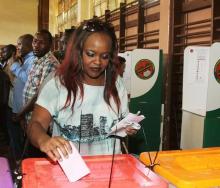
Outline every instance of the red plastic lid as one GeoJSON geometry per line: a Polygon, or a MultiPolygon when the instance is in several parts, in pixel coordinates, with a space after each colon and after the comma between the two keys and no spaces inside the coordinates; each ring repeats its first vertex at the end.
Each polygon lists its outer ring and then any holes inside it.
{"type": "MultiPolygon", "coordinates": [[[[44,158],[35,158],[25,159],[22,163],[22,171],[25,175],[23,177],[23,188],[46,188],[50,187],[57,188],[71,188],[75,187],[80,188],[108,188],[111,168],[112,156],[108,155],[104,156],[87,156],[83,157],[86,163],[90,169],[91,173],[83,178],[74,183],[70,183],[67,178],[58,164],[53,164],[48,160],[44,158]]],[[[168,185],[163,179],[159,177],[153,172],[147,168],[141,163],[137,159],[130,155],[115,155],[112,175],[111,188],[122,188],[120,187],[129,188],[148,187],[161,188],[168,187],[168,185]]],[[[73,170],[78,170],[73,167],[73,170]]]]}

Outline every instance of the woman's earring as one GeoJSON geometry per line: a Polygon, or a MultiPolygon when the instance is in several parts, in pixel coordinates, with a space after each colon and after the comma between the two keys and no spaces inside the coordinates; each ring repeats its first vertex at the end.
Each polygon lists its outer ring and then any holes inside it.
{"type": "Polygon", "coordinates": [[[80,61],[81,67],[81,71],[83,71],[83,63],[81,59],[80,61]]]}
{"type": "Polygon", "coordinates": [[[105,68],[104,80],[104,84],[106,84],[106,72],[107,70],[105,68]]]}
{"type": "Polygon", "coordinates": [[[81,69],[83,72],[83,63],[81,63],[81,69]]]}

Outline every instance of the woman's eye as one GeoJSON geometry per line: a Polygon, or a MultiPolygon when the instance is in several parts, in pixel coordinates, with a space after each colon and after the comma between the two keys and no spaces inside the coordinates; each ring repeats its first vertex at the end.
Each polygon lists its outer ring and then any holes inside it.
{"type": "Polygon", "coordinates": [[[95,54],[93,52],[89,51],[88,52],[87,50],[86,55],[90,57],[94,57],[95,54]]]}
{"type": "Polygon", "coordinates": [[[103,54],[102,57],[102,59],[106,60],[109,59],[109,54],[103,54]]]}

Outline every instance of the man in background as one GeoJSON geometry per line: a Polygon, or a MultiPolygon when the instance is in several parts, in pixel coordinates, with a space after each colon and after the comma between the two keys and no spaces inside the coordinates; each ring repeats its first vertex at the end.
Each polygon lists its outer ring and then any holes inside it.
{"type": "Polygon", "coordinates": [[[3,132],[5,139],[8,142],[12,141],[10,140],[11,134],[10,136],[11,128],[10,130],[11,125],[10,123],[11,115],[10,117],[11,112],[13,96],[12,95],[14,77],[10,70],[10,66],[14,57],[16,54],[16,48],[14,45],[10,44],[5,46],[2,48],[2,57],[1,59],[2,63],[0,77],[1,75],[0,82],[0,98],[1,96],[0,103],[1,109],[0,120],[2,124],[1,125],[3,129],[3,132]]]}
{"type": "Polygon", "coordinates": [[[70,28],[72,29],[65,29],[65,30],[61,37],[59,41],[59,50],[54,52],[54,54],[59,61],[62,62],[63,58],[64,59],[67,46],[68,43],[75,30],[75,27],[70,28]]]}
{"type": "Polygon", "coordinates": [[[11,124],[10,129],[11,129],[10,133],[11,147],[13,151],[15,159],[18,160],[21,158],[23,149],[24,136],[23,123],[21,122],[15,121],[14,118],[16,117],[17,113],[19,113],[23,106],[23,92],[25,84],[28,78],[29,73],[34,61],[35,57],[32,50],[32,46],[33,36],[29,34],[25,34],[25,35],[20,36],[17,41],[17,54],[20,59],[23,61],[19,61],[18,58],[14,57],[12,65],[11,64],[10,69],[12,73],[15,77],[13,85],[13,90],[12,113],[9,115],[13,118],[11,118],[11,124]]]}
{"type": "Polygon", "coordinates": [[[118,66],[118,73],[122,78],[125,71],[126,63],[126,59],[124,57],[118,56],[119,65],[118,66]]]}
{"type": "Polygon", "coordinates": [[[10,67],[14,60],[14,58],[16,55],[16,46],[12,44],[11,44],[4,46],[2,49],[2,59],[3,65],[2,63],[2,68],[8,75],[10,79],[11,83],[13,83],[14,79],[14,75],[11,73],[10,68],[10,67]]]}
{"type": "Polygon", "coordinates": [[[8,107],[8,101],[10,86],[10,84],[11,86],[9,77],[0,67],[0,139],[1,137],[0,143],[0,147],[3,146],[8,146],[9,139],[8,135],[7,124],[6,126],[7,120],[7,110],[6,110],[8,107]]]}
{"type": "MultiPolygon", "coordinates": [[[[39,90],[41,85],[45,79],[50,73],[54,71],[59,64],[58,60],[55,57],[50,50],[51,48],[53,39],[51,33],[47,30],[41,30],[34,35],[33,42],[32,41],[33,52],[36,57],[32,67],[28,76],[28,79],[25,85],[23,93],[23,102],[24,106],[21,111],[18,115],[18,118],[23,119],[21,118],[25,116],[26,124],[27,126],[31,118],[32,111],[38,95],[39,90]]],[[[37,150],[31,146],[28,150],[27,153],[28,157],[34,157],[41,156],[41,153],[37,150]]]]}
{"type": "Polygon", "coordinates": [[[50,50],[52,45],[52,41],[53,39],[51,33],[47,30],[41,30],[34,35],[33,42],[32,41],[33,52],[36,57],[32,67],[28,76],[28,79],[25,85],[23,93],[23,102],[24,106],[18,115],[18,117],[21,117],[25,115],[26,123],[27,125],[30,120],[31,116],[31,115],[38,93],[40,87],[44,80],[49,74],[55,70],[59,63],[57,59],[55,57],[50,50]]]}
{"type": "Polygon", "coordinates": [[[4,47],[0,48],[0,67],[2,70],[3,66],[3,48],[4,47]]]}

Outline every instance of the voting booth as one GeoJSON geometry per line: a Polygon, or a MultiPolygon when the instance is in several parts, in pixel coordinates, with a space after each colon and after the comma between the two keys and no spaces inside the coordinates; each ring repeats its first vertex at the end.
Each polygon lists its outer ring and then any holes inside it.
{"type": "Polygon", "coordinates": [[[161,105],[162,101],[161,97],[162,91],[162,51],[157,49],[135,49],[135,50],[121,54],[126,60],[126,67],[124,76],[124,80],[126,84],[130,97],[129,108],[132,113],[137,113],[138,111],[146,117],[141,123],[142,129],[138,132],[136,136],[130,137],[128,142],[129,152],[138,154],[144,151],[159,150],[160,142],[161,138],[160,134],[161,122],[161,105]]]}
{"type": "Polygon", "coordinates": [[[220,130],[220,43],[215,43],[210,47],[194,46],[190,46],[185,49],[184,54],[184,60],[183,83],[183,99],[182,108],[183,112],[182,117],[181,142],[181,148],[184,149],[197,148],[215,146],[220,146],[220,138],[219,134],[220,130]]]}

